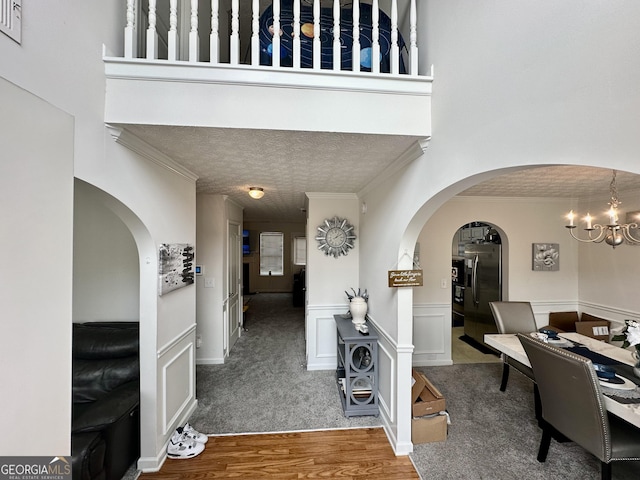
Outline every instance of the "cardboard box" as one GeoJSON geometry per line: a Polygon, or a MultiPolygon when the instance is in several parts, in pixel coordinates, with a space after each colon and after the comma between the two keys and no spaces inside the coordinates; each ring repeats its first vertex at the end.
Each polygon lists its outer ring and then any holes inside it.
{"type": "Polygon", "coordinates": [[[581,321],[575,323],[577,333],[607,342],[609,342],[609,322],[605,320],[601,320],[597,321],[581,321]]]}
{"type": "Polygon", "coordinates": [[[432,417],[421,417],[412,419],[412,444],[418,444],[445,441],[447,436],[447,415],[437,415],[432,417]]]}
{"type": "Polygon", "coordinates": [[[437,388],[429,381],[425,375],[413,368],[412,373],[415,382],[412,387],[412,417],[419,417],[436,413],[446,410],[446,405],[445,398],[437,388]]]}

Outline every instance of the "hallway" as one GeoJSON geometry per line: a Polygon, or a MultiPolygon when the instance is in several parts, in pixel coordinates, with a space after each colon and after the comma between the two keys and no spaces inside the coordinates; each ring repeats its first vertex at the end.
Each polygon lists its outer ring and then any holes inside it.
{"type": "Polygon", "coordinates": [[[208,434],[263,432],[279,432],[296,430],[380,426],[381,422],[377,417],[369,416],[345,418],[343,414],[336,384],[334,371],[307,371],[305,363],[305,327],[304,308],[293,307],[291,294],[258,293],[244,298],[250,298],[246,329],[235,345],[224,365],[198,365],[196,372],[196,391],[198,406],[189,422],[198,430],[208,434]]]}

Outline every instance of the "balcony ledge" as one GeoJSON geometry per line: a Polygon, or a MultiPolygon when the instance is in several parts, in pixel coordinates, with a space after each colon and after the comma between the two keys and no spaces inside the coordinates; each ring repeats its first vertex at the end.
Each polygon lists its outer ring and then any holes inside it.
{"type": "Polygon", "coordinates": [[[195,62],[104,57],[107,86],[105,121],[111,123],[186,125],[210,127],[274,129],[410,135],[430,137],[430,101],[433,77],[427,76],[397,75],[282,67],[218,64],[195,62]],[[300,105],[305,105],[302,113],[300,105]]]}

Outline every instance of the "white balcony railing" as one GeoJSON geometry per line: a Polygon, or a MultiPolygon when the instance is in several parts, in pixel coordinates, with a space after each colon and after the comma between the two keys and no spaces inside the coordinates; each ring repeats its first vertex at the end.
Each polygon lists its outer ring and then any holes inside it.
{"type": "Polygon", "coordinates": [[[317,73],[326,72],[347,71],[359,74],[383,74],[412,77],[418,77],[418,37],[416,0],[192,0],[188,1],[168,0],[127,0],[124,58],[154,60],[181,61],[200,64],[261,66],[276,69],[308,69],[317,73]]]}

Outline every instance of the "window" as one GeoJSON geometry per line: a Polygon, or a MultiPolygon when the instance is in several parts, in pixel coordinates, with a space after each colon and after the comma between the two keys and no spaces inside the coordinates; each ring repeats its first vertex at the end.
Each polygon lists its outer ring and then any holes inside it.
{"type": "Polygon", "coordinates": [[[21,0],[0,0],[0,32],[3,32],[18,43],[21,43],[21,0]]]}
{"type": "Polygon", "coordinates": [[[293,249],[292,247],[293,255],[293,265],[306,265],[306,237],[294,237],[293,240],[293,249]]]}
{"type": "Polygon", "coordinates": [[[279,232],[262,232],[260,235],[260,276],[280,276],[284,275],[283,266],[283,259],[284,253],[283,251],[284,237],[283,233],[279,232]]]}

